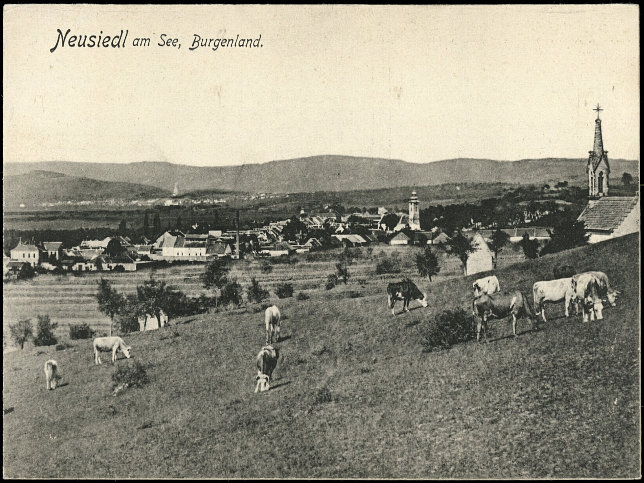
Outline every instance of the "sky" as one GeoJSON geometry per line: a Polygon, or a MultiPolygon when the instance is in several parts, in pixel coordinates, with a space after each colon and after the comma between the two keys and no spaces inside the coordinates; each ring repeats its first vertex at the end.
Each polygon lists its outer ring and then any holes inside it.
{"type": "Polygon", "coordinates": [[[3,28],[3,162],[51,161],[114,162],[160,161],[205,166],[235,165],[325,154],[391,158],[420,163],[462,157],[508,160],[548,157],[584,158],[592,147],[596,104],[600,103],[604,143],[610,158],[639,159],[639,13],[637,5],[453,6],[244,6],[4,5],[3,28]],[[72,35],[116,35],[127,29],[125,48],[55,47],[59,29],[72,35]],[[226,47],[189,49],[196,34],[204,38],[260,38],[256,48],[226,47]],[[157,45],[162,34],[179,40],[180,48],[157,45]],[[135,38],[150,38],[150,47],[134,47],[135,38]]]}

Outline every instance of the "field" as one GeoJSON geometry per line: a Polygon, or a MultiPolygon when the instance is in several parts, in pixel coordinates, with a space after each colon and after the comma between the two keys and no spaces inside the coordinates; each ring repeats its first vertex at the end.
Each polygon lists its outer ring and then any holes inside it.
{"type": "MultiPolygon", "coordinates": [[[[101,277],[107,278],[120,293],[135,293],[136,287],[151,276],[191,296],[209,292],[203,288],[200,276],[204,271],[204,264],[192,264],[153,269],[143,269],[134,273],[111,274],[107,273],[86,273],[79,277],[70,275],[62,276],[40,275],[31,281],[5,283],[3,293],[3,327],[6,335],[7,325],[26,318],[32,318],[34,324],[37,315],[49,315],[52,321],[59,324],[56,332],[59,337],[68,336],[68,325],[86,323],[100,332],[108,332],[110,320],[100,312],[96,301],[97,283],[101,277]]],[[[327,296],[324,286],[328,275],[336,271],[335,264],[339,253],[337,249],[332,251],[296,255],[294,264],[273,263],[271,273],[262,273],[260,261],[244,260],[234,263],[230,276],[237,279],[244,288],[250,285],[250,277],[255,277],[263,287],[270,291],[273,299],[277,300],[274,290],[280,283],[292,283],[295,293],[305,291],[314,298],[327,296]]],[[[369,254],[365,249],[359,250],[355,264],[350,267],[350,286],[371,294],[383,292],[387,281],[406,275],[418,281],[418,275],[414,264],[415,256],[421,249],[414,247],[393,247],[382,245],[377,247],[369,254]],[[394,275],[375,275],[377,260],[395,253],[400,256],[402,273],[394,275]]],[[[460,262],[455,258],[442,255],[440,263],[442,268],[437,280],[461,275],[460,262]]],[[[513,247],[508,246],[500,255],[499,266],[503,266],[523,259],[523,255],[513,247]]]]}
{"type": "MultiPolygon", "coordinates": [[[[264,341],[263,316],[258,306],[174,320],[174,327],[126,336],[136,360],[144,364],[151,380],[144,388],[129,389],[113,398],[111,391],[112,365],[93,366],[90,341],[78,341],[62,352],[50,347],[5,353],[3,407],[9,411],[3,417],[3,473],[9,478],[170,478],[174,477],[269,478],[277,477],[392,478],[640,478],[639,235],[630,236],[500,268],[496,273],[503,288],[517,287],[528,294],[534,281],[551,278],[554,265],[565,263],[582,270],[595,269],[607,272],[613,286],[622,292],[616,307],[605,309],[604,320],[583,324],[579,317],[564,318],[562,306],[548,307],[549,322],[537,332],[529,320],[518,321],[519,338],[509,337],[510,324],[505,320],[491,323],[491,344],[464,343],[442,352],[423,353],[422,337],[430,320],[443,309],[471,308],[471,282],[477,277],[446,276],[421,285],[429,290],[430,307],[423,309],[413,302],[411,312],[394,317],[386,310],[382,283],[365,271],[365,288],[354,281],[329,291],[312,289],[310,300],[283,299],[277,302],[283,314],[281,354],[271,391],[254,395],[254,357],[264,341]],[[59,362],[65,385],[54,391],[46,391],[42,365],[51,356],[59,362]]],[[[287,267],[276,266],[271,278],[287,267]]],[[[121,358],[118,365],[134,363],[121,358]]]]}

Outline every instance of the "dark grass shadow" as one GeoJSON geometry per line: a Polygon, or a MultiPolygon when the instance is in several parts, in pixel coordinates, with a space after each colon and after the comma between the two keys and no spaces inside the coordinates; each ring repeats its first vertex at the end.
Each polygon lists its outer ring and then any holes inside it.
{"type": "Polygon", "coordinates": [[[415,320],[410,322],[404,325],[406,326],[404,327],[408,328],[416,326],[420,323],[420,320],[415,320]]]}
{"type": "Polygon", "coordinates": [[[291,339],[291,335],[286,335],[288,336],[280,337],[276,340],[276,343],[284,342],[285,341],[291,339]]]}
{"type": "Polygon", "coordinates": [[[59,388],[64,387],[69,385],[69,382],[65,382],[63,383],[57,384],[57,388],[59,388]]]}
{"type": "Polygon", "coordinates": [[[9,414],[10,413],[14,411],[14,407],[10,407],[6,409],[3,409],[3,415],[9,414]]]}

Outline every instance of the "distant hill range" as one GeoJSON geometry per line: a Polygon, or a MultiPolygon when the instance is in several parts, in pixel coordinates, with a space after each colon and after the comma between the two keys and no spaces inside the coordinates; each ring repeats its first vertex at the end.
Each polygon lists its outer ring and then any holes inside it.
{"type": "MultiPolygon", "coordinates": [[[[572,184],[584,184],[586,160],[565,158],[530,159],[515,161],[500,161],[462,158],[424,163],[410,163],[401,160],[330,155],[322,155],[256,164],[216,167],[205,167],[157,162],[138,162],[125,164],[109,163],[88,163],[59,161],[28,163],[4,163],[5,183],[8,176],[23,175],[35,170],[61,173],[77,180],[91,178],[97,180],[124,183],[138,183],[132,189],[141,190],[141,185],[153,186],[170,192],[177,182],[180,193],[201,189],[234,191],[283,193],[391,188],[403,186],[424,186],[448,183],[508,183],[531,184],[553,183],[564,180],[572,184]]],[[[612,180],[620,179],[624,171],[638,178],[639,161],[610,159],[612,180]]]]}
{"type": "Polygon", "coordinates": [[[120,199],[125,200],[158,198],[170,196],[171,192],[157,187],[125,182],[104,181],[85,177],[74,176],[43,170],[34,170],[24,174],[10,175],[5,171],[3,182],[3,206],[8,207],[13,207],[23,203],[28,206],[38,205],[42,203],[91,200],[100,201],[111,199],[120,199]]]}

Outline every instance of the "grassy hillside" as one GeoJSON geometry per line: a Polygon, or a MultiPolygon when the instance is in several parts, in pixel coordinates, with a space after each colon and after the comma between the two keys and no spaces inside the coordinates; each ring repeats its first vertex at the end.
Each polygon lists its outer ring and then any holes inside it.
{"type": "Polygon", "coordinates": [[[28,206],[51,202],[77,200],[134,199],[146,199],[170,196],[170,192],[162,189],[129,182],[100,181],[96,179],[63,174],[56,172],[38,170],[18,175],[5,175],[3,181],[3,207],[8,208],[14,208],[22,203],[28,206]]]}
{"type": "MultiPolygon", "coordinates": [[[[491,344],[466,343],[444,352],[423,353],[421,342],[426,324],[442,309],[470,308],[473,276],[420,285],[429,291],[430,305],[393,318],[385,306],[384,288],[355,299],[347,296],[360,285],[336,288],[317,299],[278,301],[283,315],[281,353],[272,390],[254,395],[254,357],[263,343],[263,313],[250,310],[191,317],[170,328],[125,336],[137,360],[146,365],[151,381],[147,386],[111,396],[111,364],[94,367],[90,341],[78,342],[72,348],[57,352],[51,347],[5,354],[3,408],[14,408],[3,420],[3,469],[5,477],[268,477],[513,478],[640,477],[639,316],[639,237],[633,235],[497,270],[502,288],[517,287],[529,294],[533,281],[550,278],[555,264],[567,263],[580,270],[595,269],[606,271],[614,287],[623,291],[617,307],[605,309],[605,320],[582,324],[580,317],[562,318],[562,307],[549,307],[549,324],[535,332],[530,321],[519,321],[519,338],[509,338],[509,322],[491,323],[491,344]],[[51,356],[59,362],[65,386],[47,393],[42,366],[51,356]]],[[[120,358],[118,365],[133,363],[120,358]]]]}
{"type": "MultiPolygon", "coordinates": [[[[284,193],[326,191],[341,191],[386,188],[405,186],[425,186],[449,183],[505,183],[538,184],[567,180],[571,183],[585,183],[585,159],[554,158],[513,161],[498,161],[483,159],[454,159],[423,163],[411,163],[400,160],[332,155],[323,155],[260,163],[250,163],[238,166],[203,167],[159,162],[143,162],[123,164],[97,163],[82,163],[58,161],[34,163],[4,163],[5,175],[24,173],[28,170],[43,169],[71,175],[79,175],[107,181],[136,182],[170,190],[177,181],[181,192],[202,189],[284,193]]],[[[639,170],[637,161],[610,159],[611,169],[618,179],[625,170],[637,177],[639,170]]]]}

